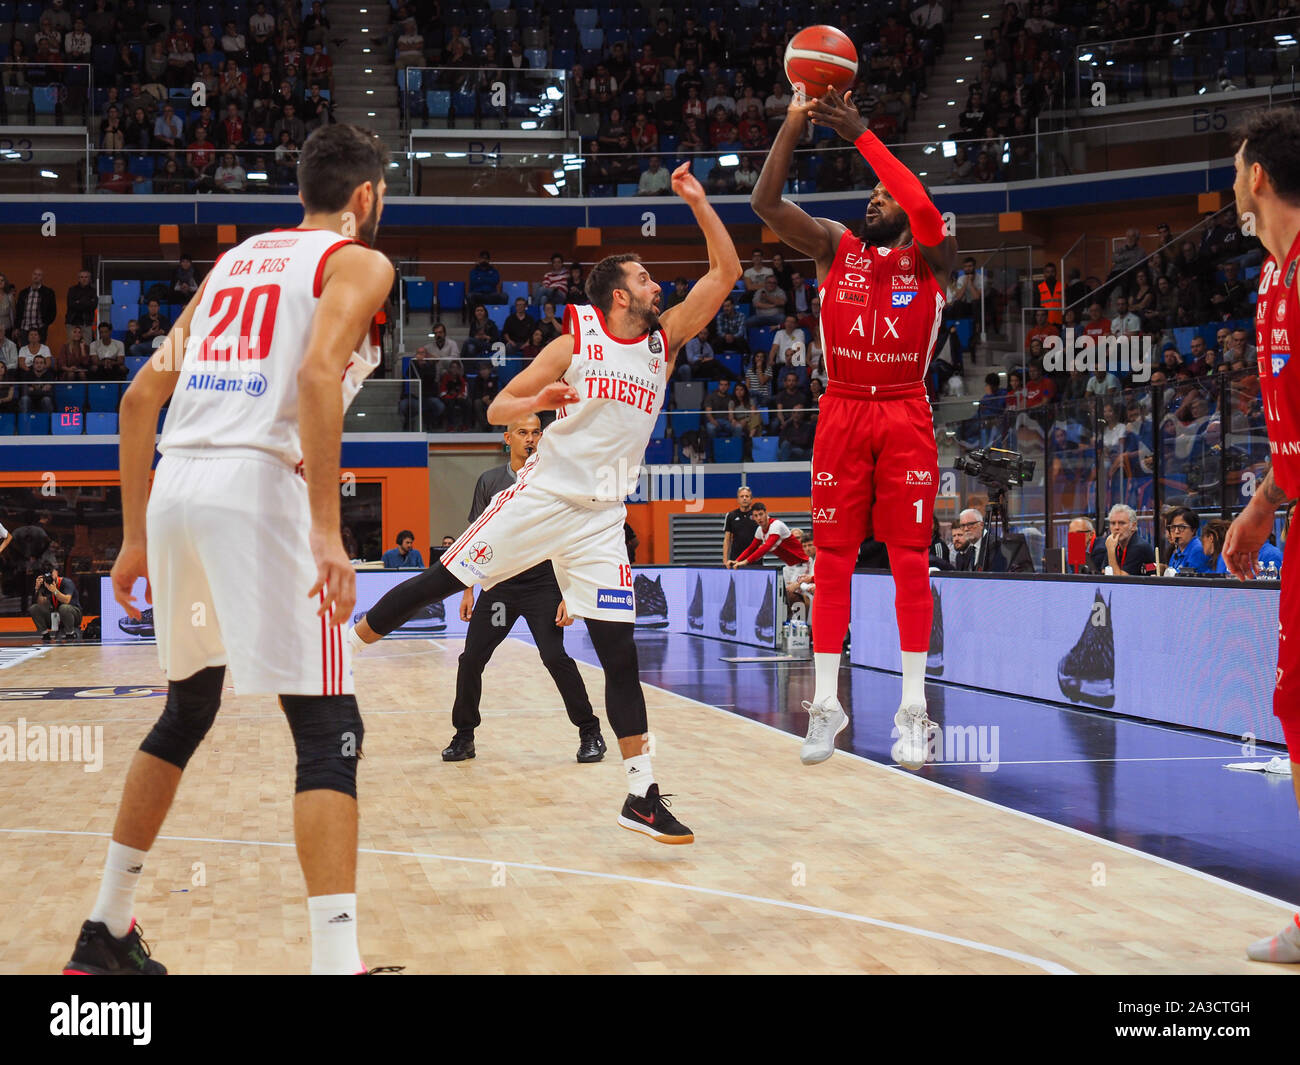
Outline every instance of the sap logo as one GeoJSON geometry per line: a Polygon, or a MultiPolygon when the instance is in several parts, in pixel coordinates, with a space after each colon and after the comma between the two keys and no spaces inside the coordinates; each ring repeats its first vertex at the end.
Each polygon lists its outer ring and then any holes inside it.
{"type": "Polygon", "coordinates": [[[916,289],[917,285],[915,275],[893,275],[891,283],[893,287],[901,289],[916,289]]]}
{"type": "Polygon", "coordinates": [[[932,471],[926,470],[908,470],[906,474],[906,485],[911,486],[931,486],[933,483],[933,478],[932,471]]]}
{"type": "Polygon", "coordinates": [[[1289,361],[1290,352],[1282,352],[1273,352],[1271,358],[1272,372],[1274,376],[1278,375],[1289,361]]]}
{"type": "Polygon", "coordinates": [[[597,608],[604,608],[632,610],[634,606],[632,590],[604,589],[597,589],[597,608]]]}
{"type": "Polygon", "coordinates": [[[852,253],[847,253],[845,259],[845,267],[852,269],[868,269],[872,261],[870,256],[866,255],[859,255],[852,253]]]}
{"type": "Polygon", "coordinates": [[[848,302],[858,304],[866,304],[868,300],[868,296],[866,292],[858,292],[850,291],[842,288],[837,291],[837,299],[842,302],[848,302]]]}
{"type": "MultiPolygon", "coordinates": [[[[1288,346],[1287,330],[1280,328],[1274,328],[1272,331],[1272,342],[1274,346],[1283,347],[1288,346]]],[[[1262,340],[1257,337],[1257,343],[1262,344],[1262,340]]]]}
{"type": "Polygon", "coordinates": [[[891,307],[907,307],[918,294],[914,292],[895,292],[891,294],[891,307]]]}
{"type": "Polygon", "coordinates": [[[813,522],[834,523],[835,519],[834,516],[837,508],[832,507],[830,508],[814,508],[812,515],[813,522]]]}

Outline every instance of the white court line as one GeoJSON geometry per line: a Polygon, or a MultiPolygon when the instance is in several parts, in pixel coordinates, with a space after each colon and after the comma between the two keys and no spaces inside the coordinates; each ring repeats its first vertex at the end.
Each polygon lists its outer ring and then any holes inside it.
{"type": "MultiPolygon", "coordinates": [[[[1284,901],[1162,857],[1155,855],[1004,805],[928,779],[918,774],[892,766],[888,766],[854,752],[837,749],[834,753],[858,760],[875,769],[890,773],[916,783],[1010,814],[1131,855],[1137,856],[1247,896],[1293,912],[1297,909],[1297,903],[1284,901]]],[[[644,686],[749,723],[753,725],[773,732],[793,743],[799,741],[798,737],[776,727],[743,715],[733,713],[673,691],[641,681],[644,686]]]]}
{"type": "MultiPolygon", "coordinates": [[[[772,898],[656,879],[528,863],[417,852],[411,852],[360,847],[357,852],[366,854],[495,866],[637,884],[761,904],[864,924],[955,945],[1006,958],[1039,968],[1052,975],[1078,975],[1059,963],[993,945],[912,926],[852,913],[772,898]]],[[[176,837],[159,835],[157,839],[177,842],[282,848],[294,848],[294,843],[198,837],[176,837]]],[[[111,837],[111,833],[101,832],[0,828],[0,832],[13,835],[22,834],[111,837]]]]}

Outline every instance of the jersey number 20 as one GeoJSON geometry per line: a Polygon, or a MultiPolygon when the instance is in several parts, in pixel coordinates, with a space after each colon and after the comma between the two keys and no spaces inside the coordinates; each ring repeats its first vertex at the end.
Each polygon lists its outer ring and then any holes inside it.
{"type": "Polygon", "coordinates": [[[280,296],[280,285],[268,283],[246,291],[240,287],[221,289],[214,294],[210,314],[217,319],[199,351],[199,359],[223,361],[265,359],[270,353],[274,323],[280,296]],[[242,309],[242,314],[237,335],[233,336],[227,332],[242,309]]]}

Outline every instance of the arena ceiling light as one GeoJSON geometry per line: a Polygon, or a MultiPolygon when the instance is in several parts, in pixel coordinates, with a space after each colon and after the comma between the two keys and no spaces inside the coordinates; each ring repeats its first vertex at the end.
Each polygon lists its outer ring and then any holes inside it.
{"type": "Polygon", "coordinates": [[[739,162],[738,154],[730,153],[722,155],[718,158],[718,165],[724,167],[738,166],[739,162]]]}
{"type": "Polygon", "coordinates": [[[57,179],[59,175],[55,172],[43,168],[40,172],[40,177],[48,179],[57,179]]]}
{"type": "Polygon", "coordinates": [[[957,146],[955,141],[943,141],[942,148],[944,158],[954,158],[957,153],[957,146]]]}
{"type": "Polygon", "coordinates": [[[1288,46],[1294,45],[1296,42],[1295,38],[1289,34],[1275,34],[1274,39],[1279,45],[1288,46]]]}
{"type": "Polygon", "coordinates": [[[1093,59],[1093,53],[1090,52],[1079,55],[1079,60],[1082,62],[1091,62],[1093,59]]]}

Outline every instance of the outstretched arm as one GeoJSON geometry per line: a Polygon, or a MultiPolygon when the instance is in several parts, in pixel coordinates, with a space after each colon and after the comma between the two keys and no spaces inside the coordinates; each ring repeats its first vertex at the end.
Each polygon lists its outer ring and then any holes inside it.
{"type": "Polygon", "coordinates": [[[525,369],[513,378],[491,403],[486,413],[489,423],[495,425],[509,425],[519,418],[543,410],[552,410],[580,398],[571,386],[559,380],[567,370],[574,353],[574,336],[565,333],[552,340],[525,369]]]}
{"type": "Polygon", "coordinates": [[[870,130],[847,95],[832,89],[809,107],[810,120],[815,124],[833,128],[842,138],[855,144],[885,188],[907,215],[911,230],[927,262],[938,276],[946,280],[956,261],[956,237],[947,233],[942,217],[920,181],[870,130]]]}
{"type": "Polygon", "coordinates": [[[674,171],[672,178],[673,189],[690,207],[706,240],[709,257],[709,270],[692,288],[684,300],[661,315],[661,323],[666,333],[670,356],[714,319],[742,272],[740,262],[733,241],[717,214],[707,201],[703,188],[689,170],[689,164],[683,164],[674,171]]]}
{"type": "Polygon", "coordinates": [[[806,104],[798,93],[787,111],[787,117],[776,137],[751,196],[751,207],[784,243],[815,259],[819,281],[825,276],[833,262],[836,249],[846,227],[829,219],[812,217],[782,194],[795,146],[802,136],[808,120],[806,104]]]}

